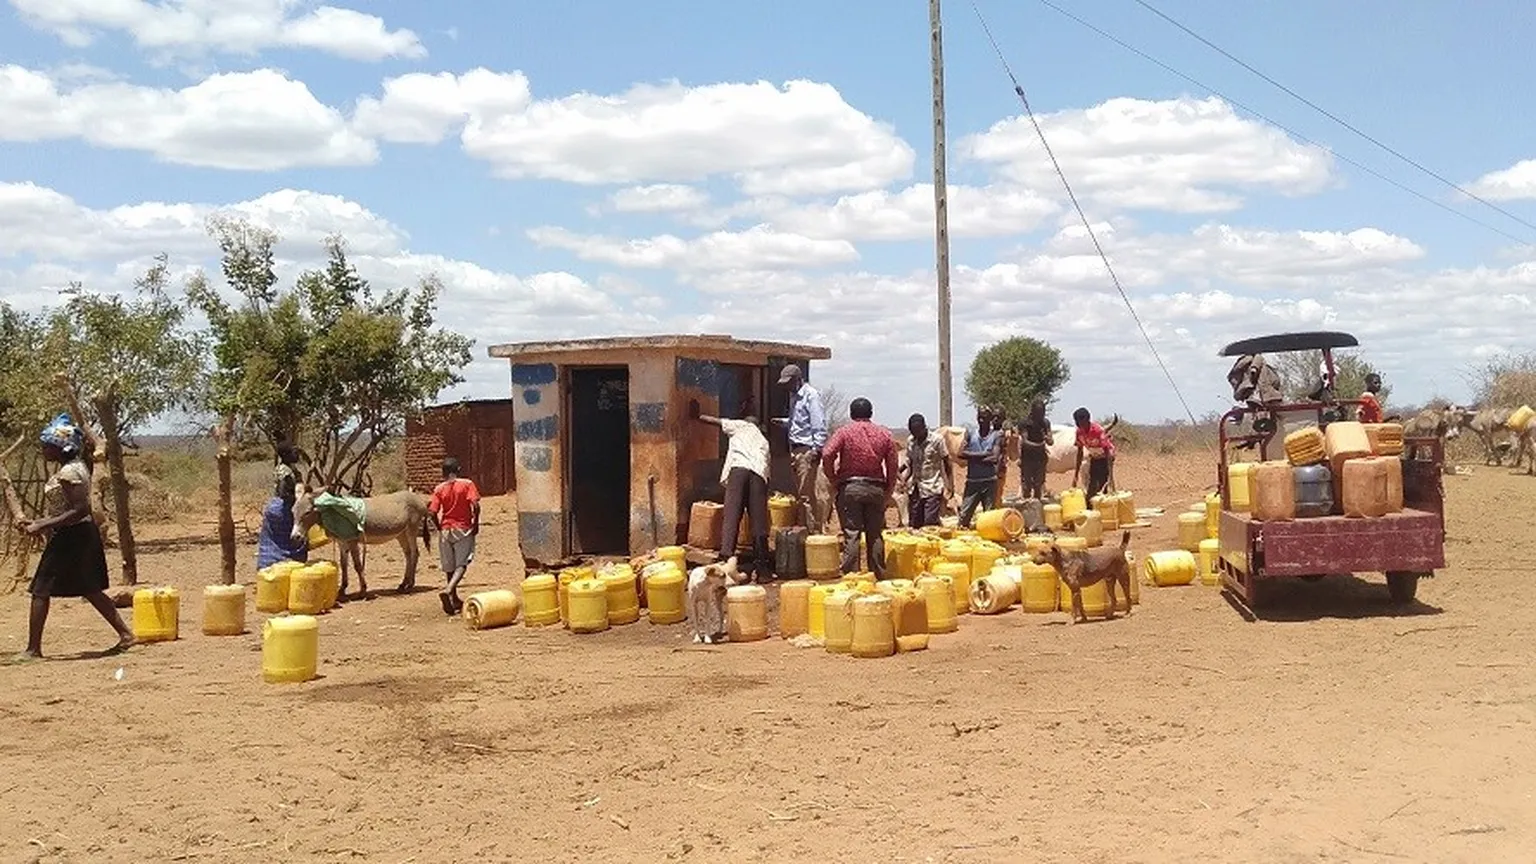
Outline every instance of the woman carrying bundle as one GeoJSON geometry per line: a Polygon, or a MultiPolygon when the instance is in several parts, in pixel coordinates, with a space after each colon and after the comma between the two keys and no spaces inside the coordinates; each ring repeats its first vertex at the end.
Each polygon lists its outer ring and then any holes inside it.
{"type": "Polygon", "coordinates": [[[48,535],[48,540],[29,588],[31,599],[27,648],[16,660],[29,660],[42,658],[42,637],[53,597],[78,597],[86,599],[117,633],[119,638],[112,651],[122,651],[135,643],[132,633],[105,592],[109,584],[107,563],[100,531],[92,516],[90,500],[91,467],[83,433],[68,414],[61,414],[42,431],[39,442],[45,459],[61,466],[48,480],[44,491],[46,515],[29,523],[23,530],[31,536],[48,535]]]}

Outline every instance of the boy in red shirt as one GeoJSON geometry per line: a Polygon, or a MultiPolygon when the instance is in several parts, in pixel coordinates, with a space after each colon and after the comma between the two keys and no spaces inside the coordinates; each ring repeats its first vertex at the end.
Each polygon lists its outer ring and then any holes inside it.
{"type": "Polygon", "coordinates": [[[1112,484],[1112,468],[1115,452],[1113,441],[1108,432],[1099,424],[1091,421],[1091,416],[1087,408],[1078,408],[1073,415],[1076,428],[1077,461],[1074,473],[1074,486],[1081,480],[1084,457],[1088,457],[1088,472],[1086,490],[1087,497],[1090,501],[1112,484]]]}
{"type": "Polygon", "coordinates": [[[440,564],[448,579],[446,588],[439,596],[444,612],[450,616],[459,614],[464,606],[456,592],[474,555],[476,539],[480,525],[480,495],[473,481],[459,476],[460,466],[457,458],[449,457],[443,460],[442,470],[445,480],[434,489],[429,502],[428,509],[439,531],[440,564]]]}
{"type": "Polygon", "coordinates": [[[1378,395],[1382,386],[1381,377],[1375,373],[1369,373],[1365,379],[1365,392],[1360,396],[1361,404],[1358,409],[1357,420],[1362,423],[1381,423],[1383,419],[1383,411],[1378,395]]]}

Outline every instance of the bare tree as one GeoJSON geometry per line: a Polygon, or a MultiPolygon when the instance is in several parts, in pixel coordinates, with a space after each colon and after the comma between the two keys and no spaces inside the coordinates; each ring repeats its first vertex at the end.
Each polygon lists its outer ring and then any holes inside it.
{"type": "Polygon", "coordinates": [[[847,396],[834,385],[829,385],[819,391],[829,433],[850,422],[849,409],[852,398],[847,396]]]}
{"type": "Polygon", "coordinates": [[[1474,369],[1468,377],[1477,404],[1487,408],[1514,408],[1524,405],[1536,406],[1536,353],[1510,353],[1495,358],[1474,369]]]}

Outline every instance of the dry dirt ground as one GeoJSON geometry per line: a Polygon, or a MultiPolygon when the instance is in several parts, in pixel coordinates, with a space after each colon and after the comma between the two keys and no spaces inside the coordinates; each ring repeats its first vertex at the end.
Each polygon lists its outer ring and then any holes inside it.
{"type": "MultiPolygon", "coordinates": [[[[863,661],[771,641],[695,650],[682,628],[637,624],[590,637],[516,627],[475,634],[443,616],[432,592],[353,603],[322,619],[322,679],[299,687],[262,684],[255,608],[244,638],[201,637],[199,602],[183,602],[182,640],[103,659],[83,653],[109,645],[111,632],[80,602],[57,603],[45,643],[53,661],[0,669],[0,861],[96,862],[897,861],[1227,862],[1524,861],[1536,855],[1536,687],[1530,575],[1536,549],[1530,506],[1536,481],[1491,468],[1448,481],[1450,567],[1420,588],[1421,606],[1394,614],[1380,577],[1295,585],[1268,620],[1246,622],[1212,588],[1148,589],[1132,618],[1067,627],[1064,615],[966,616],[959,634],[935,638],[929,652],[863,661]]],[[[147,580],[195,592],[217,573],[218,550],[203,522],[157,528],[140,567],[147,580]]],[[[1186,506],[1212,471],[1200,457],[1137,457],[1117,469],[1143,505],[1186,506]]],[[[510,501],[492,501],[473,587],[511,584],[521,577],[510,501]]],[[[23,647],[24,597],[0,597],[0,651],[23,647]]],[[[1167,545],[1172,513],[1135,537],[1138,554],[1167,545]]],[[[399,561],[374,555],[375,586],[393,587],[399,561]]]]}

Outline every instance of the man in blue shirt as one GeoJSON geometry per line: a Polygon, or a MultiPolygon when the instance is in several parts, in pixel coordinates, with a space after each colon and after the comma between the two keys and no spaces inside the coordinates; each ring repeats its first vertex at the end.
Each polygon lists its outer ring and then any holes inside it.
{"type": "Polygon", "coordinates": [[[994,427],[996,414],[992,409],[980,405],[977,410],[977,430],[967,430],[964,447],[961,454],[967,465],[966,480],[959,518],[960,526],[970,528],[977,508],[991,505],[998,480],[998,466],[1002,460],[1002,431],[994,427]]]}
{"type": "Polygon", "coordinates": [[[792,364],[783,367],[778,383],[788,388],[791,394],[788,418],[774,418],[777,424],[786,425],[797,489],[804,524],[809,532],[815,534],[824,533],[831,496],[830,487],[821,469],[822,451],[828,436],[826,416],[819,391],[806,382],[799,366],[792,364]]]}

